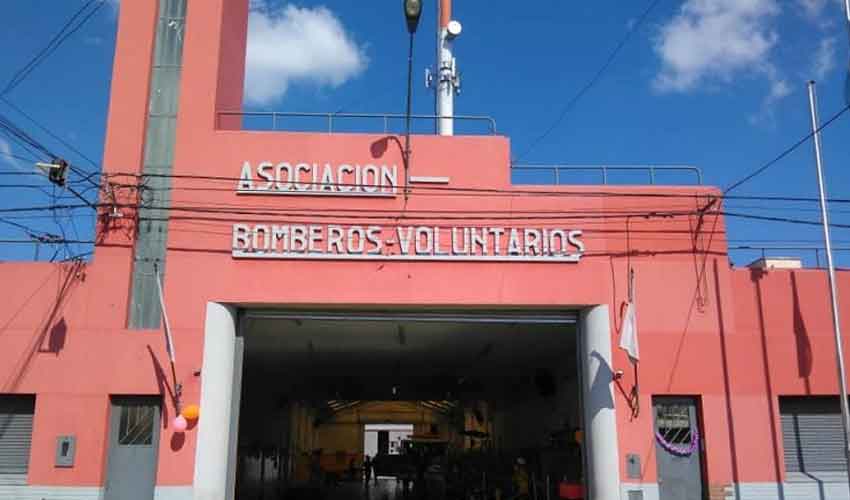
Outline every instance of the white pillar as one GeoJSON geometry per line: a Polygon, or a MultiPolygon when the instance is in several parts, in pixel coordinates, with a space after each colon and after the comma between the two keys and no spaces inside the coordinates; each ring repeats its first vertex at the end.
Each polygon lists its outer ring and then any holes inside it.
{"type": "Polygon", "coordinates": [[[237,336],[235,339],[235,346],[231,408],[228,464],[228,479],[226,487],[228,493],[235,492],[235,485],[237,468],[238,450],[238,441],[239,419],[241,403],[242,385],[242,379],[244,356],[244,337],[237,336]]]}
{"type": "Polygon", "coordinates": [[[579,351],[584,417],[584,433],[587,470],[585,476],[588,488],[588,500],[615,500],[620,498],[620,480],[618,443],[616,415],[614,405],[611,335],[608,305],[600,305],[583,310],[580,315],[579,342],[579,351]]]}
{"type": "Polygon", "coordinates": [[[232,307],[217,303],[209,302],[207,306],[205,326],[200,403],[201,413],[198,427],[193,490],[195,500],[228,500],[233,496],[227,492],[231,421],[236,335],[236,310],[232,307]]]}

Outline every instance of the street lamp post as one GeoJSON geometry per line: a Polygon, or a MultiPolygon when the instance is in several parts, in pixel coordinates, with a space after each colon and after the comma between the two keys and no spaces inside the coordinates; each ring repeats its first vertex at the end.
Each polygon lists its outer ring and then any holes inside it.
{"type": "Polygon", "coordinates": [[[817,100],[814,81],[809,81],[808,88],[811,122],[818,184],[822,224],[823,226],[824,238],[827,261],[828,283],[830,288],[831,308],[836,349],[836,356],[838,376],[839,398],[843,431],[843,438],[846,471],[850,472],[850,409],[848,405],[846,377],[843,349],[843,343],[840,325],[839,310],[830,232],[826,194],[821,153],[822,148],[821,144],[820,127],[817,109],[817,100]]]}
{"type": "Polygon", "coordinates": [[[418,27],[422,9],[422,0],[403,0],[403,5],[409,36],[407,87],[406,117],[405,134],[405,142],[403,155],[405,170],[405,201],[409,192],[409,168],[411,152],[410,143],[411,118],[412,98],[412,81],[413,57],[414,35],[418,27]]]}

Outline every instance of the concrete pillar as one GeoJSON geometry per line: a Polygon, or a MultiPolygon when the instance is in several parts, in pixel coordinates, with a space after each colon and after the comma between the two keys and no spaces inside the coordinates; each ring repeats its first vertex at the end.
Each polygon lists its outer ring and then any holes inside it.
{"type": "Polygon", "coordinates": [[[228,460],[231,442],[230,437],[236,339],[236,311],[233,307],[211,302],[207,304],[203,355],[200,408],[202,412],[198,426],[194,481],[193,487],[195,500],[229,500],[233,494],[227,491],[228,477],[228,460]]]}
{"type": "Polygon", "coordinates": [[[233,378],[231,408],[228,465],[228,479],[226,487],[226,492],[235,492],[235,486],[238,456],[238,441],[239,419],[241,405],[242,383],[242,379],[244,356],[244,337],[236,336],[235,342],[233,378]]]}
{"type": "Polygon", "coordinates": [[[585,476],[588,483],[588,500],[615,500],[620,498],[620,481],[617,425],[614,403],[611,336],[608,305],[600,305],[583,310],[580,315],[579,334],[579,354],[584,415],[584,433],[587,470],[585,476]]]}

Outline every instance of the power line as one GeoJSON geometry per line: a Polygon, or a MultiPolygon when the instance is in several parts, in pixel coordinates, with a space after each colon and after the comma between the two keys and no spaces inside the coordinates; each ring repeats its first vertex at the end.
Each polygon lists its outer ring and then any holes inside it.
{"type": "Polygon", "coordinates": [[[4,132],[8,137],[16,142],[33,155],[38,156],[33,150],[40,152],[43,156],[50,157],[56,157],[46,147],[12,122],[9,118],[0,113],[0,131],[4,132]]]}
{"type": "Polygon", "coordinates": [[[566,104],[562,109],[558,117],[542,134],[532,141],[531,145],[520,155],[514,159],[514,162],[520,161],[527,155],[550,134],[557,128],[566,116],[593,86],[595,86],[614,61],[618,55],[625,46],[632,36],[641,26],[646,20],[650,14],[657,6],[661,0],[653,0],[622,38],[609,55],[603,64],[595,74],[566,104]]]}
{"type": "MultiPolygon", "coordinates": [[[[795,219],[791,218],[766,216],[739,213],[737,212],[722,212],[723,216],[773,222],[778,222],[795,224],[817,226],[822,226],[822,222],[814,220],[795,219]]],[[[831,227],[842,229],[850,229],[850,224],[829,223],[830,228],[831,227]]]]}
{"type": "Polygon", "coordinates": [[[35,237],[36,233],[39,232],[27,226],[5,218],[0,218],[0,223],[6,224],[19,229],[23,231],[30,236],[35,237]]]}
{"type": "MultiPolygon", "coordinates": [[[[93,244],[97,242],[91,240],[71,240],[63,239],[59,238],[59,239],[48,241],[42,242],[40,243],[61,244],[93,244]]],[[[9,239],[0,239],[0,243],[7,244],[34,244],[35,242],[31,240],[9,239]]]]}
{"type": "MultiPolygon", "coordinates": [[[[20,161],[29,162],[36,162],[37,159],[30,157],[25,157],[11,153],[8,153],[4,151],[0,151],[0,156],[4,156],[8,158],[15,159],[20,161]]],[[[34,172],[15,172],[13,173],[0,173],[0,175],[10,175],[14,174],[23,175],[28,175],[30,174],[35,175],[38,173],[34,172]]]]}
{"type": "Polygon", "coordinates": [[[816,130],[809,133],[774,158],[758,168],[743,178],[735,182],[723,190],[723,193],[726,194],[735,189],[759,175],[786,157],[802,145],[809,141],[816,133],[823,130],[834,122],[850,109],[850,103],[831,117],[816,130]]]}
{"type": "MultiPolygon", "coordinates": [[[[99,170],[100,166],[90,157],[59,136],[37,121],[36,119],[19,107],[5,97],[0,96],[0,98],[3,102],[32,123],[41,130],[55,140],[75,153],[99,170]]],[[[90,175],[90,172],[80,168],[69,165],[70,168],[80,175],[90,175]]]]}
{"type": "MultiPolygon", "coordinates": [[[[777,195],[724,195],[707,191],[677,192],[659,192],[623,191],[580,189],[566,189],[552,190],[540,189],[455,187],[451,186],[415,186],[409,186],[410,192],[420,195],[434,193],[439,196],[455,193],[462,196],[497,195],[512,197],[528,195],[535,196],[564,197],[606,197],[674,199],[690,200],[712,198],[727,200],[772,201],[781,202],[818,202],[818,198],[777,195]]],[[[155,178],[183,179],[205,181],[239,182],[244,180],[238,177],[184,174],[143,174],[128,172],[115,172],[106,175],[111,178],[124,176],[138,179],[155,178]]],[[[225,188],[198,186],[174,186],[167,188],[153,188],[142,185],[114,183],[115,187],[124,187],[145,189],[155,191],[162,190],[183,191],[212,191],[235,192],[234,188],[225,188]]],[[[850,203],[850,198],[832,198],[827,200],[832,203],[850,203]]],[[[324,186],[321,182],[304,181],[299,183],[308,186],[324,186]]],[[[346,183],[335,183],[341,187],[358,187],[358,185],[346,183]]],[[[268,194],[273,194],[275,190],[268,190],[268,194]]]]}
{"type": "Polygon", "coordinates": [[[51,39],[45,47],[38,52],[21,68],[17,71],[0,94],[4,96],[10,92],[21,83],[43,62],[65,42],[68,38],[79,30],[104,4],[106,0],[98,0],[96,5],[74,26],[74,22],[83,15],[85,11],[95,3],[95,0],[89,0],[81,7],[65,22],[61,28],[51,39]]]}

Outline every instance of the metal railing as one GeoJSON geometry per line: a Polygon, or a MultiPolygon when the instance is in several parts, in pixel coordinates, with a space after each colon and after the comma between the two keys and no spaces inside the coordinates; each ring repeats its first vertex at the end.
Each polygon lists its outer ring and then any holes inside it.
{"type": "MultiPolygon", "coordinates": [[[[826,267],[825,261],[822,266],[822,256],[825,256],[825,248],[817,246],[785,246],[787,245],[773,246],[745,245],[729,246],[729,251],[750,252],[757,253],[762,258],[784,258],[789,256],[778,257],[767,252],[793,252],[799,255],[805,265],[805,256],[814,256],[816,268],[826,267]]],[[[850,246],[832,246],[833,252],[850,252],[850,246]]]]}
{"type": "MultiPolygon", "coordinates": [[[[298,131],[304,129],[297,126],[289,128],[295,121],[303,124],[309,120],[319,120],[324,124],[322,128],[328,133],[360,132],[365,133],[391,133],[394,124],[398,121],[399,131],[403,129],[406,115],[402,113],[357,113],[313,112],[258,112],[236,111],[218,111],[216,127],[221,127],[221,119],[227,117],[239,117],[242,121],[243,129],[248,130],[298,131]],[[339,131],[339,127],[344,120],[351,124],[354,120],[360,120],[360,124],[367,123],[374,126],[363,126],[361,130],[351,130],[339,131]],[[256,128],[246,124],[246,119],[264,119],[270,125],[266,128],[256,128]],[[280,127],[286,124],[286,128],[280,127]]],[[[451,118],[457,122],[483,125],[485,132],[477,134],[471,133],[462,133],[457,135],[495,135],[497,131],[496,121],[492,117],[486,116],[463,115],[447,116],[420,114],[414,114],[410,116],[414,125],[429,121],[436,130],[437,119],[451,118]]]]}
{"type": "Polygon", "coordinates": [[[656,178],[659,173],[683,172],[694,176],[697,185],[703,185],[703,177],[701,169],[695,166],[679,165],[658,166],[654,165],[572,165],[550,164],[546,165],[540,164],[516,164],[511,166],[512,172],[548,172],[554,176],[554,185],[562,184],[562,172],[595,172],[600,175],[601,184],[609,184],[611,172],[642,172],[646,174],[649,184],[656,184],[656,178]]]}

